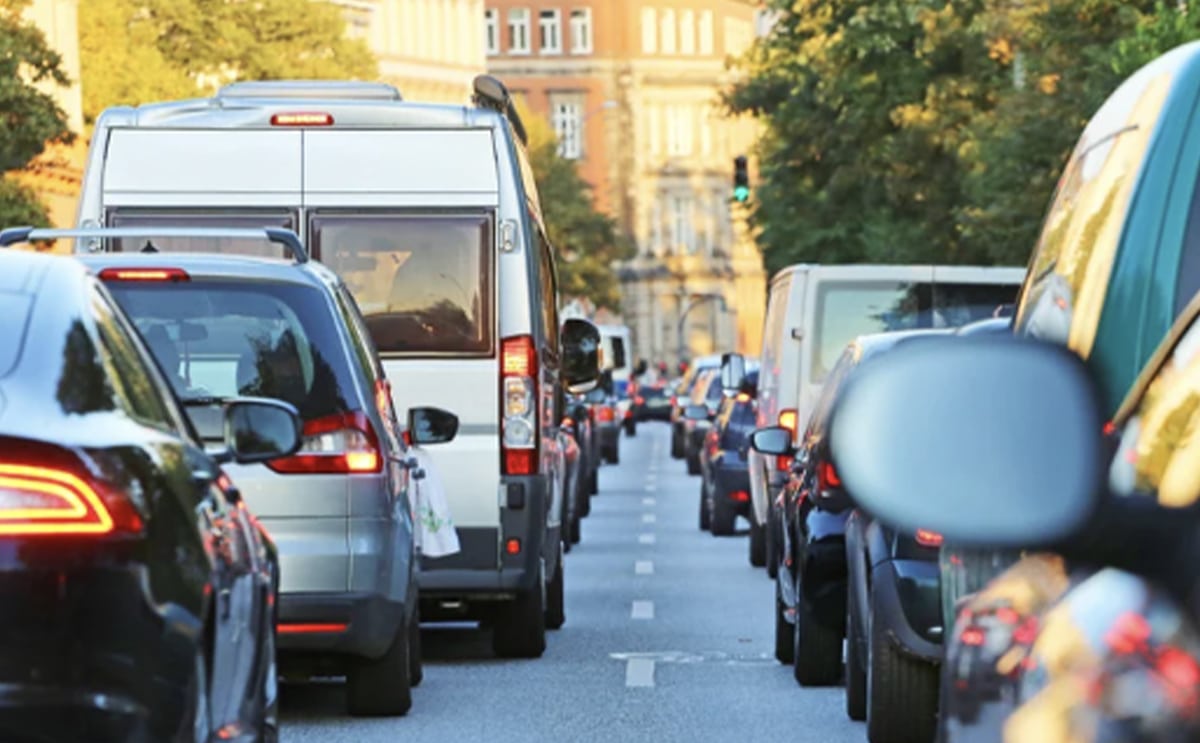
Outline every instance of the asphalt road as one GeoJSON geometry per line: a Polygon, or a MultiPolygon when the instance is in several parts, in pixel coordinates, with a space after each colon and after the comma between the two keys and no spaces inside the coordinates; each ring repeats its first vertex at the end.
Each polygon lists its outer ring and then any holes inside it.
{"type": "Polygon", "coordinates": [[[642,424],[635,438],[621,438],[622,464],[603,468],[591,515],[583,523],[583,540],[566,558],[567,624],[549,635],[546,655],[532,662],[495,660],[484,632],[470,625],[427,625],[424,631],[425,677],[407,717],[396,719],[354,719],[344,715],[344,693],[337,682],[283,686],[283,742],[366,743],[389,741],[643,741],[732,741],[783,740],[818,743],[865,742],[865,728],[845,717],[842,688],[801,689],[773,658],[773,586],[763,570],[748,566],[746,535],[718,539],[697,529],[698,477],[687,477],[684,462],[670,459],[666,424],[642,424]]]}

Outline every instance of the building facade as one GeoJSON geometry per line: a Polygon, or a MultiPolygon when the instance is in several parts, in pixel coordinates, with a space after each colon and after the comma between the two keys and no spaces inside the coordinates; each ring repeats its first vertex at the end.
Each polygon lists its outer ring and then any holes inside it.
{"type": "Polygon", "coordinates": [[[632,328],[637,355],[650,361],[670,361],[731,349],[758,354],[765,303],[765,278],[760,254],[730,201],[733,157],[749,153],[758,131],[752,121],[723,117],[718,95],[732,80],[725,60],[742,53],[755,38],[756,5],[741,0],[489,0],[482,19],[489,70],[501,77],[534,112],[546,117],[558,135],[560,155],[576,160],[582,176],[592,185],[597,206],[613,216],[637,246],[637,256],[617,267],[622,286],[624,322],[632,328]]]}

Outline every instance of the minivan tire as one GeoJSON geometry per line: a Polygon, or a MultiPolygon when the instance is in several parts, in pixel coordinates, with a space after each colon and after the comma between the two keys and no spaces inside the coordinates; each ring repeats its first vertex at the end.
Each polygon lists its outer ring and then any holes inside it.
{"type": "Polygon", "coordinates": [[[766,563],[765,534],[765,527],[756,523],[755,517],[751,513],[750,522],[748,555],[750,564],[755,567],[764,567],[766,563]]]}
{"type": "Polygon", "coordinates": [[[674,459],[682,459],[685,455],[683,437],[681,432],[677,426],[673,424],[671,438],[671,457],[674,459]]]}
{"type": "MultiPolygon", "coordinates": [[[[936,665],[904,654],[889,637],[882,622],[871,621],[870,651],[867,672],[866,707],[867,736],[870,743],[922,743],[933,740],[937,730],[939,681],[939,670],[936,665]]],[[[877,616],[882,610],[875,606],[876,599],[872,593],[872,613],[877,616]]]]}
{"type": "Polygon", "coordinates": [[[867,719],[867,683],[866,670],[856,635],[862,623],[858,616],[857,603],[852,596],[847,598],[847,611],[846,632],[847,636],[845,686],[846,713],[850,720],[861,722],[867,719]]]}
{"type": "Polygon", "coordinates": [[[737,514],[735,510],[727,506],[722,507],[722,500],[719,493],[714,496],[711,511],[710,531],[715,536],[732,536],[735,532],[737,514]]]}
{"type": "Polygon", "coordinates": [[[412,706],[410,622],[403,622],[398,628],[390,646],[380,658],[355,658],[347,672],[346,691],[347,713],[353,716],[404,716],[412,706]]]}
{"type": "Polygon", "coordinates": [[[423,662],[419,610],[414,610],[409,629],[409,649],[410,687],[417,688],[423,680],[423,662]]]}
{"type": "Polygon", "coordinates": [[[546,625],[545,620],[543,574],[539,573],[538,577],[531,589],[520,594],[514,599],[499,606],[493,624],[493,650],[499,658],[538,658],[544,653],[546,645],[546,625]]]}
{"type": "Polygon", "coordinates": [[[624,432],[627,437],[636,437],[636,422],[632,418],[626,420],[624,424],[624,432]]]}
{"type": "Polygon", "coordinates": [[[615,465],[619,464],[619,447],[615,445],[605,451],[604,456],[606,460],[609,464],[615,465]]]}
{"type": "Polygon", "coordinates": [[[775,659],[784,665],[792,665],[794,661],[795,642],[793,625],[787,621],[785,615],[786,607],[782,599],[780,584],[776,580],[775,601],[775,659]]]}
{"type": "Polygon", "coordinates": [[[707,490],[704,482],[702,479],[700,488],[699,507],[699,527],[701,531],[709,531],[711,527],[711,515],[709,505],[707,501],[707,490]]]}

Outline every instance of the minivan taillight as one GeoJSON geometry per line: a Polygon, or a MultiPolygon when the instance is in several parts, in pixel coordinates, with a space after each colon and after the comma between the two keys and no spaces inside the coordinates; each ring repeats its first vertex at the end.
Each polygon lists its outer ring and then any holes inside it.
{"type": "Polygon", "coordinates": [[[268,461],[267,466],[274,471],[283,474],[355,474],[376,473],[382,471],[382,459],[377,436],[369,419],[363,412],[359,411],[333,415],[304,422],[302,444],[300,450],[292,456],[268,461]]]}
{"type": "Polygon", "coordinates": [[[529,475],[537,472],[538,454],[537,406],[538,394],[537,384],[538,370],[536,349],[532,336],[524,335],[503,339],[502,344],[500,385],[501,407],[501,455],[502,475],[529,475]]]}
{"type": "Polygon", "coordinates": [[[71,536],[97,536],[139,533],[144,523],[126,496],[114,493],[103,496],[93,485],[72,472],[55,466],[37,466],[28,464],[0,463],[0,537],[71,536]]]}
{"type": "MultiPolygon", "coordinates": [[[[792,409],[781,410],[778,416],[778,425],[789,430],[792,433],[794,441],[798,423],[798,415],[796,410],[792,409]]],[[[790,472],[793,462],[792,456],[780,455],[776,457],[776,470],[780,472],[790,472]]]]}

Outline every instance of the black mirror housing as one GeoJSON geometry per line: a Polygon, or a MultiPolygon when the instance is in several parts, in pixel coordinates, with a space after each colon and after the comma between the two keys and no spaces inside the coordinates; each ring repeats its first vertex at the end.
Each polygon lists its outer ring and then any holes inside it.
{"type": "Polygon", "coordinates": [[[412,445],[427,445],[451,442],[457,435],[459,424],[459,420],[456,415],[440,408],[432,407],[409,408],[407,423],[407,427],[412,445]]]}
{"type": "Polygon", "coordinates": [[[751,435],[751,445],[754,450],[763,454],[779,456],[789,456],[794,452],[792,431],[787,428],[776,426],[756,430],[751,435]]]}
{"type": "Polygon", "coordinates": [[[600,357],[601,335],[599,329],[590,321],[573,318],[565,321],[561,329],[561,371],[563,382],[569,391],[576,394],[589,391],[596,386],[600,376],[600,357]]]}
{"type": "Polygon", "coordinates": [[[224,439],[230,458],[240,464],[259,463],[292,455],[298,451],[302,443],[303,424],[295,407],[279,400],[260,398],[238,398],[227,403],[224,410],[224,439]]]}

